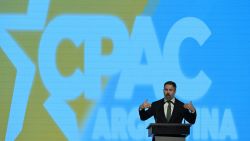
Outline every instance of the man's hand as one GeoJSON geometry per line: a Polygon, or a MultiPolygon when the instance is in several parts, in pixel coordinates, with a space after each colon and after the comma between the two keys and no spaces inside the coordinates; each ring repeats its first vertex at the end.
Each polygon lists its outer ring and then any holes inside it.
{"type": "Polygon", "coordinates": [[[184,108],[189,110],[193,113],[196,111],[191,101],[187,104],[184,104],[184,108]]]}
{"type": "Polygon", "coordinates": [[[145,100],[140,106],[140,110],[142,110],[146,108],[150,108],[151,106],[150,102],[149,104],[147,100],[145,100]]]}

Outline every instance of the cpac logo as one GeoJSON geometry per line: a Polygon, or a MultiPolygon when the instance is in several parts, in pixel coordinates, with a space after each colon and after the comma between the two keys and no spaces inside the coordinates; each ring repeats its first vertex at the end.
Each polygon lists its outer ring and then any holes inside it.
{"type": "Polygon", "coordinates": [[[64,100],[76,98],[80,93],[85,92],[86,98],[95,100],[100,98],[101,94],[101,76],[111,76],[118,73],[121,73],[115,98],[130,99],[133,89],[136,84],[152,84],[155,90],[156,97],[159,98],[163,95],[156,90],[162,90],[158,83],[163,81],[161,75],[170,80],[172,79],[183,84],[183,87],[178,90],[185,94],[180,96],[187,100],[195,100],[203,96],[211,84],[210,80],[202,70],[194,79],[187,79],[181,71],[179,63],[179,48],[183,40],[187,38],[194,38],[201,46],[210,35],[210,31],[203,22],[196,18],[184,18],[176,22],[167,35],[164,46],[163,52],[161,52],[153,25],[150,17],[137,17],[130,37],[123,22],[118,17],[104,16],[82,16],[68,15],[59,17],[50,22],[42,37],[39,50],[39,67],[43,82],[52,95],[60,98],[64,100]],[[71,75],[63,78],[57,67],[56,60],[56,54],[60,43],[66,39],[71,40],[77,48],[84,43],[85,45],[85,52],[84,56],[85,64],[85,72],[83,73],[78,69],[71,75]],[[102,48],[101,41],[105,38],[112,40],[113,48],[111,55],[101,55],[102,48]],[[194,92],[187,93],[190,85],[201,83],[205,84],[194,92]],[[144,53],[149,63],[141,66],[140,61],[144,53]]]}
{"type": "MultiPolygon", "coordinates": [[[[84,92],[86,99],[99,100],[101,96],[101,76],[111,76],[120,72],[120,77],[115,94],[115,99],[130,99],[132,95],[134,87],[140,84],[149,84],[153,86],[156,98],[160,98],[162,94],[157,91],[161,90],[162,78],[158,76],[163,76],[170,80],[174,80],[178,83],[181,82],[184,86],[177,91],[184,94],[180,97],[187,100],[195,100],[201,98],[207,91],[211,84],[211,81],[202,70],[194,79],[187,79],[182,72],[179,63],[179,48],[182,42],[187,38],[192,38],[198,42],[201,46],[207,40],[211,33],[208,27],[201,20],[191,17],[181,19],[174,24],[166,37],[162,52],[160,49],[158,41],[151,18],[149,17],[137,17],[131,34],[130,36],[123,22],[119,18],[111,16],[90,15],[63,15],[52,20],[45,29],[39,45],[39,52],[38,65],[40,74],[43,82],[51,95],[44,105],[47,110],[68,140],[79,140],[80,133],[77,124],[75,114],[65,101],[74,99],[84,92]],[[86,45],[84,57],[86,67],[84,73],[77,69],[72,75],[66,77],[61,75],[57,68],[56,57],[58,46],[65,39],[71,40],[78,48],[83,43],[86,45]],[[101,39],[111,39],[113,44],[113,49],[111,54],[105,56],[101,54],[101,39]],[[204,83],[192,93],[188,90],[189,85],[204,83]],[[143,53],[149,62],[145,65],[139,64],[143,53]],[[57,110],[58,107],[63,110],[57,110]]],[[[35,66],[23,50],[7,32],[8,29],[21,30],[43,30],[49,4],[49,0],[45,0],[38,3],[30,0],[28,15],[0,15],[0,47],[14,65],[17,71],[17,73],[6,134],[6,140],[13,141],[22,130],[26,108],[34,77],[36,71],[35,66]],[[39,12],[41,15],[34,15],[39,12]]]]}

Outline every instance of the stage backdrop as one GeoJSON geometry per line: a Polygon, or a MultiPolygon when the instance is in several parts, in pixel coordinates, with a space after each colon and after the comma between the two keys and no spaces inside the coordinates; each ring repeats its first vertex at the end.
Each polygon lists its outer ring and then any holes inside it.
{"type": "Polygon", "coordinates": [[[146,127],[149,123],[154,122],[152,118],[145,122],[139,120],[138,107],[146,98],[150,103],[163,97],[163,85],[165,81],[172,80],[177,83],[176,97],[186,103],[192,101],[198,113],[196,124],[192,126],[188,141],[222,141],[239,140],[244,141],[249,140],[249,122],[250,114],[249,110],[250,60],[250,2],[246,0],[127,0],[121,1],[117,0],[0,0],[0,140],[13,141],[61,141],[65,140],[76,141],[136,141],[151,140],[147,135],[146,127]]]}

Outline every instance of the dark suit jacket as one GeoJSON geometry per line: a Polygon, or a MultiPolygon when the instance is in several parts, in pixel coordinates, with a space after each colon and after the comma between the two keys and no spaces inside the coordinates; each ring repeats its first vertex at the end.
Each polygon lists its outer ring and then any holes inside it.
{"type": "Polygon", "coordinates": [[[167,122],[167,120],[164,113],[164,99],[161,99],[152,103],[150,108],[146,110],[139,110],[140,119],[144,121],[153,116],[154,116],[155,122],[158,123],[181,123],[183,119],[184,119],[189,122],[189,123],[194,124],[196,119],[196,111],[195,113],[191,113],[189,110],[184,108],[184,103],[175,98],[174,108],[169,122],[167,122]]]}

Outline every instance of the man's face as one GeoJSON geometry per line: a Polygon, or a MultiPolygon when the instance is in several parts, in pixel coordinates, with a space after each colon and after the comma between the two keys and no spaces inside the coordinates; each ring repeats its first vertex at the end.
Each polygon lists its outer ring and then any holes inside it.
{"type": "Polygon", "coordinates": [[[176,92],[175,88],[171,85],[168,84],[164,86],[164,90],[163,90],[165,98],[168,100],[172,100],[170,99],[174,98],[175,92],[176,92]]]}

